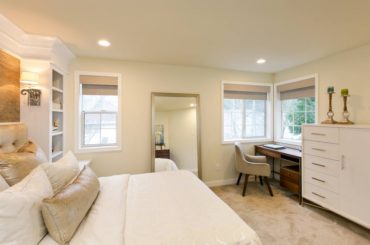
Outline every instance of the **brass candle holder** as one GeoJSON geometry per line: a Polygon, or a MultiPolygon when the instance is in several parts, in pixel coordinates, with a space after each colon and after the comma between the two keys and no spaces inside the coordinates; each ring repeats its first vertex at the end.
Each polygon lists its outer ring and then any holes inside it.
{"type": "Polygon", "coordinates": [[[344,104],[343,113],[343,120],[337,123],[341,124],[345,124],[350,125],[355,123],[349,120],[350,113],[348,112],[347,105],[347,100],[349,96],[350,95],[342,95],[344,104]]]}
{"type": "Polygon", "coordinates": [[[332,97],[334,93],[335,92],[328,92],[329,96],[329,111],[327,113],[328,119],[325,119],[327,120],[320,122],[323,124],[335,124],[338,122],[334,120],[334,113],[332,109],[332,97]]]}

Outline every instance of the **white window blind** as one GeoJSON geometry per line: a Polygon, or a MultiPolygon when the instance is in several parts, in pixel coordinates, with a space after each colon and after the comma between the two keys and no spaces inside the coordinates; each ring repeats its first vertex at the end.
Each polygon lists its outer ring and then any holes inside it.
{"type": "Polygon", "coordinates": [[[82,88],[82,95],[112,95],[117,96],[118,94],[118,82],[117,77],[92,76],[81,76],[81,80],[80,81],[82,88]]]}
{"type": "Polygon", "coordinates": [[[266,86],[251,85],[231,84],[225,84],[224,87],[224,98],[227,99],[232,99],[253,100],[267,100],[267,95],[270,91],[270,87],[266,86]]]}
{"type": "Polygon", "coordinates": [[[280,100],[288,100],[302,98],[311,97],[315,97],[315,80],[312,78],[292,83],[284,84],[277,86],[277,90],[280,95],[280,100]]]}

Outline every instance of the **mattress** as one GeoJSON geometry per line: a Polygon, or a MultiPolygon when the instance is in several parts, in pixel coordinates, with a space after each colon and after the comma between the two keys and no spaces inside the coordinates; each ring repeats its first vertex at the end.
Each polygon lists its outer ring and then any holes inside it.
{"type": "Polygon", "coordinates": [[[156,244],[180,245],[185,244],[232,244],[259,245],[261,243],[256,233],[228,206],[220,199],[202,182],[193,174],[187,171],[180,170],[176,171],[143,174],[130,176],[128,188],[124,239],[125,245],[156,244]]]}

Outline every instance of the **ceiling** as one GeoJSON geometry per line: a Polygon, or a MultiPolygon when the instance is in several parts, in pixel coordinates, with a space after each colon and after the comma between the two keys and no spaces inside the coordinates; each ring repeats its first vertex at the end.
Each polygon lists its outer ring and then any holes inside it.
{"type": "Polygon", "coordinates": [[[196,98],[194,97],[170,97],[156,96],[155,99],[155,111],[161,112],[179,110],[194,108],[196,105],[196,98]]]}
{"type": "Polygon", "coordinates": [[[366,0],[154,0],[62,0],[0,0],[0,12],[26,32],[59,37],[78,56],[97,57],[170,64],[187,65],[264,72],[275,72],[301,64],[370,42],[370,1],[366,0]],[[108,48],[98,47],[96,41],[102,38],[108,39],[113,45],[108,48]],[[261,57],[266,59],[267,63],[260,65],[256,64],[256,60],[261,57]]]}

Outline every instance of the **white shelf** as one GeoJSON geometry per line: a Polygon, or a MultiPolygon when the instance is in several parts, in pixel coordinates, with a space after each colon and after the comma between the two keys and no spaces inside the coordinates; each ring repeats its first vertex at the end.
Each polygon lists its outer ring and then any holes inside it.
{"type": "Polygon", "coordinates": [[[63,90],[55,87],[52,87],[52,90],[55,91],[62,93],[63,93],[63,90]]]}
{"type": "Polygon", "coordinates": [[[63,131],[56,130],[52,132],[52,136],[62,135],[63,133],[63,131]]]}
{"type": "Polygon", "coordinates": [[[63,154],[63,151],[55,151],[57,152],[53,152],[51,157],[54,158],[55,158],[63,154]]]}

